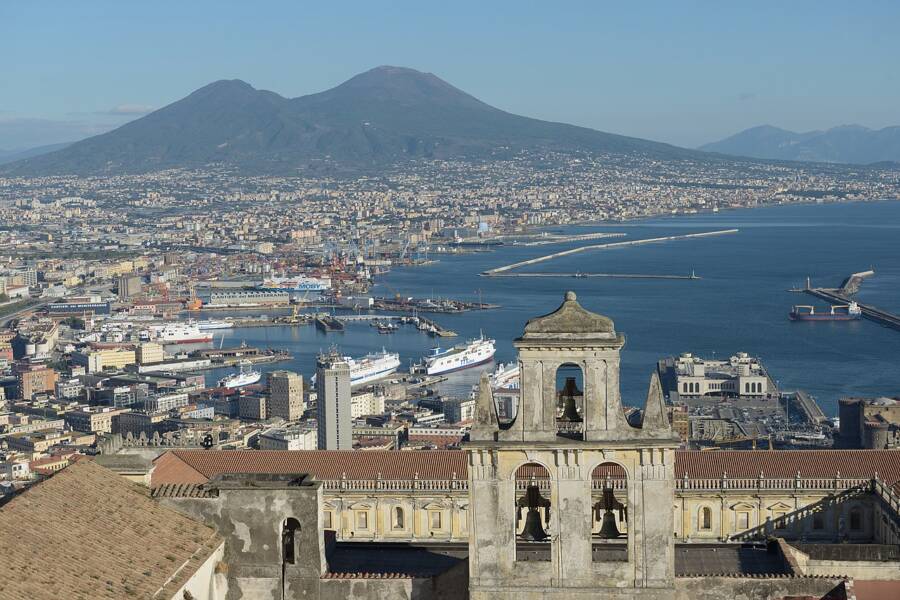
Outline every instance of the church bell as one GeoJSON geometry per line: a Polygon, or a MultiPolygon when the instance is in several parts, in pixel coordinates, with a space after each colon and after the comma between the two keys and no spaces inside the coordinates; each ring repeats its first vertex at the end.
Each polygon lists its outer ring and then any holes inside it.
{"type": "Polygon", "coordinates": [[[524,496],[518,499],[517,504],[517,516],[520,517],[522,508],[527,508],[525,524],[520,539],[527,541],[537,542],[542,541],[549,537],[542,525],[539,508],[545,508],[548,522],[549,523],[550,511],[549,513],[550,501],[543,497],[540,492],[539,488],[532,477],[532,482],[528,485],[524,496]]]}
{"type": "Polygon", "coordinates": [[[602,539],[614,539],[619,537],[621,533],[618,529],[616,520],[613,510],[619,510],[621,520],[627,519],[627,510],[624,504],[618,501],[615,497],[610,477],[608,476],[604,487],[602,499],[593,505],[598,518],[602,510],[602,522],[600,531],[598,537],[602,539]]]}
{"type": "Polygon", "coordinates": [[[564,409],[560,420],[567,422],[582,422],[582,417],[578,414],[575,402],[575,396],[580,394],[574,377],[567,377],[564,388],[561,393],[564,403],[564,409]]]}

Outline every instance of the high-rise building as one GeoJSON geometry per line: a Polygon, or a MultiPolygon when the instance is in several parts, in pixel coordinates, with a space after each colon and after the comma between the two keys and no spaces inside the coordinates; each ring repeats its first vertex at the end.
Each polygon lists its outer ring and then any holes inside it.
{"type": "Polygon", "coordinates": [[[142,283],[140,277],[128,275],[119,276],[118,283],[118,287],[117,292],[120,299],[125,299],[137,295],[141,292],[142,283]]]}
{"type": "Polygon", "coordinates": [[[352,433],[350,367],[338,354],[321,355],[317,362],[316,388],[317,394],[317,410],[318,448],[324,450],[352,450],[352,433]]]}
{"type": "Polygon", "coordinates": [[[267,378],[269,397],[268,417],[280,417],[290,421],[297,420],[301,418],[305,408],[303,400],[303,385],[302,378],[298,373],[284,370],[280,370],[269,373],[267,378]]]}

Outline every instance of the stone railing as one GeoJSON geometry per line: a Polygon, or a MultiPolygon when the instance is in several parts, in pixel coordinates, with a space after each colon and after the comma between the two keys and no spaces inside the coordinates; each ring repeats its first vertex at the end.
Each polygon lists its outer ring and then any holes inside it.
{"type": "Polygon", "coordinates": [[[684,477],[676,479],[676,490],[686,492],[694,491],[703,492],[731,490],[736,491],[790,491],[827,492],[844,490],[868,482],[870,478],[847,478],[838,476],[829,478],[805,478],[798,475],[792,478],[768,478],[763,475],[753,478],[731,478],[725,474],[718,478],[700,478],[696,479],[684,477]]]}
{"type": "Polygon", "coordinates": [[[353,479],[343,478],[335,480],[323,480],[323,489],[327,491],[376,492],[403,492],[426,491],[448,493],[468,491],[468,479],[445,479],[439,480],[414,478],[410,479],[384,479],[379,477],[371,479],[353,479]]]}

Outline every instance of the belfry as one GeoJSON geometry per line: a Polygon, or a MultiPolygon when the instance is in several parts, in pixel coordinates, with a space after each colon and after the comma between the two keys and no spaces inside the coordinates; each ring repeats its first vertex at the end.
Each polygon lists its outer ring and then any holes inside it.
{"type": "Polygon", "coordinates": [[[678,440],[670,427],[658,378],[653,374],[640,427],[634,427],[626,419],[619,392],[620,351],[625,341],[610,319],[583,309],[573,292],[567,292],[561,306],[550,314],[529,320],[522,336],[515,340],[521,377],[519,409],[511,421],[500,422],[487,377],[482,378],[476,406],[475,420],[468,445],[470,504],[469,566],[471,599],[573,598],[661,598],[674,589],[674,545],[673,526],[674,458],[678,440]],[[581,371],[582,390],[570,376],[560,391],[557,384],[559,370],[581,371]]]}

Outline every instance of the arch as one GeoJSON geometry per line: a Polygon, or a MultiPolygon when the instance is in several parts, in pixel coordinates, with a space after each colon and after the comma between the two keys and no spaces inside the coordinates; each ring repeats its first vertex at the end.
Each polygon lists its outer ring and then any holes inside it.
{"type": "Polygon", "coordinates": [[[282,560],[284,564],[295,564],[296,558],[296,545],[295,540],[297,531],[301,530],[301,524],[296,518],[290,517],[282,523],[282,560]]]}
{"type": "MultiPolygon", "coordinates": [[[[534,461],[521,464],[514,472],[515,505],[509,508],[515,511],[514,526],[514,532],[518,542],[535,543],[546,542],[549,538],[551,502],[551,483],[550,470],[544,465],[534,461]]],[[[519,553],[517,548],[517,560],[519,560],[519,553]]],[[[545,560],[550,560],[548,554],[545,560]]]]}
{"type": "Polygon", "coordinates": [[[558,427],[558,434],[567,437],[580,438],[583,434],[584,429],[585,401],[584,388],[585,376],[584,365],[573,362],[564,362],[557,366],[554,374],[555,392],[556,419],[558,427]]]}
{"type": "Polygon", "coordinates": [[[712,531],[712,509],[708,506],[701,506],[698,511],[698,530],[703,531],[712,531]]]}

